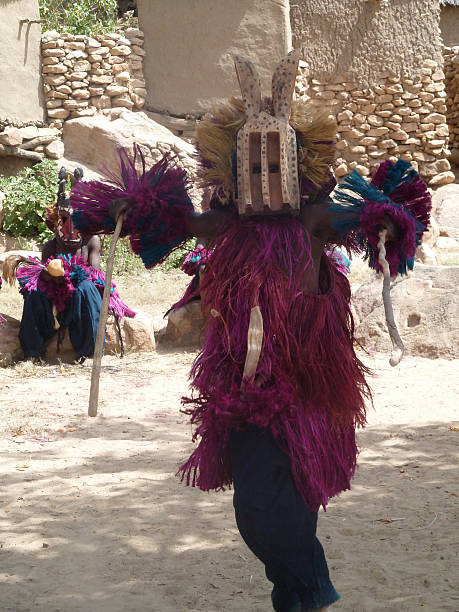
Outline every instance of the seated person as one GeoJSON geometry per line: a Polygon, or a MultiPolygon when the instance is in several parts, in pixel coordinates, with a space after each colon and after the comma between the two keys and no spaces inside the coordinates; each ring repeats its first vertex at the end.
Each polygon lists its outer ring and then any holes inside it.
{"type": "MultiPolygon", "coordinates": [[[[40,285],[53,283],[57,299],[60,288],[65,282],[64,277],[52,275],[44,268],[40,274],[36,289],[32,291],[21,282],[24,299],[24,305],[19,334],[19,339],[26,358],[42,359],[46,350],[46,343],[55,333],[58,328],[68,328],[70,340],[80,361],[93,355],[102,299],[100,289],[88,278],[82,278],[72,289],[71,296],[64,309],[56,309],[55,301],[50,296],[50,291],[41,291],[40,285]]],[[[101,244],[98,236],[84,237],[76,230],[70,217],[71,212],[65,190],[66,182],[66,171],[63,167],[59,174],[59,188],[57,201],[47,209],[47,216],[46,220],[48,227],[54,231],[55,237],[43,244],[41,260],[44,265],[52,258],[65,255],[70,263],[72,257],[78,256],[81,262],[96,270],[100,267],[101,244]]],[[[78,180],[82,175],[82,171],[77,169],[74,176],[78,180]]]]}

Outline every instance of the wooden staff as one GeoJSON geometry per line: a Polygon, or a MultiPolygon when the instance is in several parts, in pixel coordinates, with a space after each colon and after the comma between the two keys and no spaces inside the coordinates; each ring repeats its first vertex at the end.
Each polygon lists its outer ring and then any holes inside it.
{"type": "Polygon", "coordinates": [[[124,215],[122,212],[118,218],[115,230],[111,241],[107,263],[105,277],[105,283],[102,302],[100,312],[92,368],[88,415],[92,417],[97,416],[99,389],[99,385],[102,355],[105,336],[105,328],[108,315],[108,311],[111,288],[111,283],[114,261],[116,244],[119,237],[124,219],[124,215]]]}
{"type": "Polygon", "coordinates": [[[379,232],[378,252],[378,260],[384,275],[382,293],[385,315],[389,333],[393,347],[389,362],[391,366],[397,366],[403,357],[404,349],[404,345],[397,328],[394,317],[390,291],[390,270],[389,265],[386,259],[386,251],[385,246],[387,231],[388,230],[384,229],[379,232]]]}

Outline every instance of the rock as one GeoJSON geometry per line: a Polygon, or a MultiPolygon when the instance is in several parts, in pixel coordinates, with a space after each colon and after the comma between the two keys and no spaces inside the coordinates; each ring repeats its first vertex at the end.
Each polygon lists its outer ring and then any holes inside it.
{"type": "Polygon", "coordinates": [[[145,56],[146,54],[146,53],[143,48],[137,45],[131,45],[132,53],[138,56],[145,56]]]}
{"type": "Polygon", "coordinates": [[[366,135],[372,137],[377,137],[382,136],[389,133],[389,128],[382,126],[383,127],[378,127],[368,130],[366,135]]]}
{"type": "Polygon", "coordinates": [[[86,80],[82,81],[72,81],[71,84],[72,92],[73,90],[72,96],[75,97],[77,90],[81,89],[86,90],[89,84],[90,83],[86,80]]]}
{"type": "Polygon", "coordinates": [[[451,170],[451,166],[449,161],[447,160],[449,159],[439,159],[431,164],[430,166],[434,169],[436,174],[438,174],[449,171],[451,170]]]}
{"type": "MultiPolygon", "coordinates": [[[[120,325],[123,342],[126,353],[147,352],[155,351],[156,345],[152,318],[144,312],[137,312],[136,316],[132,318],[125,317],[120,321],[120,325]]],[[[24,358],[18,337],[20,321],[6,315],[6,323],[0,326],[0,365],[6,365],[16,360],[24,358]]],[[[57,358],[72,361],[76,356],[70,341],[67,331],[58,354],[57,349],[57,335],[53,336],[47,344],[46,353],[46,360],[53,360],[57,358]]],[[[120,354],[121,346],[118,332],[112,315],[108,316],[105,343],[105,354],[120,354]]]]}
{"type": "MultiPolygon", "coordinates": [[[[126,352],[150,352],[156,350],[156,343],[154,334],[153,321],[149,315],[141,311],[136,311],[136,316],[132,318],[124,317],[120,322],[121,331],[124,347],[126,352]]],[[[119,335],[114,324],[114,317],[110,315],[107,322],[106,341],[106,352],[119,354],[121,350],[119,335]]]]}
{"type": "Polygon", "coordinates": [[[70,116],[70,112],[64,108],[59,108],[55,109],[50,109],[46,112],[48,112],[48,117],[56,119],[65,119],[70,116]]]}
{"type": "Polygon", "coordinates": [[[22,144],[23,140],[23,135],[20,129],[13,127],[7,127],[0,135],[0,144],[11,146],[18,146],[22,144]]]}
{"type": "Polygon", "coordinates": [[[127,93],[126,95],[121,95],[115,96],[111,98],[113,107],[122,107],[130,110],[134,107],[134,103],[127,93]]]}
{"type": "Polygon", "coordinates": [[[142,97],[134,93],[131,93],[130,96],[136,107],[137,108],[142,108],[145,104],[145,98],[142,97]]]}
{"type": "Polygon", "coordinates": [[[370,173],[369,169],[364,166],[360,165],[357,165],[355,168],[360,175],[365,177],[369,175],[370,173]]]}
{"type": "Polygon", "coordinates": [[[441,235],[450,237],[455,239],[459,239],[459,184],[452,184],[437,190],[433,197],[433,209],[439,225],[441,235]]]}
{"type": "Polygon", "coordinates": [[[199,347],[202,342],[206,320],[201,310],[201,300],[194,300],[180,308],[172,310],[168,316],[168,323],[164,332],[160,335],[159,339],[161,343],[170,343],[176,346],[192,346],[199,347]]]}
{"type": "MultiPolygon", "coordinates": [[[[129,82],[130,80],[130,73],[127,71],[123,71],[121,72],[117,72],[116,75],[115,80],[121,82],[129,82]]],[[[120,66],[122,65],[117,65],[120,66]]]]}
{"type": "Polygon", "coordinates": [[[100,110],[105,109],[111,108],[111,99],[109,96],[101,95],[100,97],[96,97],[91,99],[91,105],[100,110]]]}
{"type": "Polygon", "coordinates": [[[433,214],[430,215],[430,220],[428,228],[424,233],[422,239],[422,244],[427,245],[432,248],[436,246],[438,239],[440,235],[440,228],[438,222],[433,214]]]}
{"type": "Polygon", "coordinates": [[[340,122],[350,122],[353,116],[353,114],[349,109],[337,114],[337,121],[340,122]]]}
{"type": "Polygon", "coordinates": [[[63,104],[64,108],[70,111],[79,110],[85,108],[87,108],[89,104],[87,100],[76,100],[70,99],[68,100],[64,100],[63,104]]]}
{"type": "Polygon", "coordinates": [[[106,90],[106,94],[110,96],[120,96],[123,94],[128,92],[128,88],[124,86],[112,84],[114,85],[111,85],[107,86],[106,90]]]}
{"type": "Polygon", "coordinates": [[[85,71],[75,71],[68,75],[68,80],[71,81],[82,81],[87,78],[89,72],[85,71]]]}
{"type": "Polygon", "coordinates": [[[48,57],[52,57],[61,58],[65,56],[65,52],[61,49],[55,48],[48,48],[50,49],[45,49],[42,51],[42,55],[44,58],[48,57]]]}
{"type": "Polygon", "coordinates": [[[383,118],[376,115],[369,115],[367,120],[370,125],[374,127],[380,127],[384,125],[384,121],[383,118]]]}
{"type": "Polygon", "coordinates": [[[96,112],[96,109],[92,107],[88,107],[88,108],[77,109],[77,110],[72,111],[71,118],[76,118],[93,116],[96,112]]]}
{"type": "Polygon", "coordinates": [[[19,129],[20,132],[23,138],[23,140],[27,140],[32,139],[38,136],[39,132],[38,128],[36,126],[30,125],[32,126],[27,126],[19,129]]]}
{"type": "Polygon", "coordinates": [[[48,109],[57,108],[62,106],[62,101],[61,99],[57,99],[55,100],[48,100],[46,103],[46,108],[48,109]]]}
{"type": "Polygon", "coordinates": [[[0,366],[6,366],[19,359],[23,356],[18,337],[20,321],[4,313],[2,313],[5,320],[3,323],[0,323],[0,366]]]}
{"type": "Polygon", "coordinates": [[[132,52],[130,46],[124,45],[117,45],[111,49],[111,54],[115,56],[127,56],[131,55],[132,52]]]}
{"type": "MultiPolygon", "coordinates": [[[[413,273],[406,277],[398,277],[393,283],[391,292],[396,323],[406,348],[406,354],[434,358],[440,357],[454,359],[459,357],[459,329],[457,313],[459,309],[459,266],[429,266],[417,264],[413,273]]],[[[353,297],[353,305],[359,321],[355,335],[357,341],[366,347],[391,353],[391,342],[387,332],[381,294],[382,276],[374,274],[360,286],[353,297]]]]}
{"type": "Polygon", "coordinates": [[[73,97],[77,100],[84,99],[88,99],[91,97],[89,91],[86,89],[75,89],[73,92],[73,97]]]}
{"type": "Polygon", "coordinates": [[[113,82],[114,78],[112,75],[91,75],[89,79],[90,83],[98,85],[101,84],[108,84],[113,82]]]}
{"type": "Polygon", "coordinates": [[[61,65],[63,64],[57,64],[59,65],[54,65],[44,66],[42,69],[43,74],[47,75],[49,74],[53,74],[57,75],[66,73],[68,70],[67,66],[61,65]]]}
{"type": "Polygon", "coordinates": [[[66,77],[62,75],[60,76],[48,76],[44,77],[44,82],[49,85],[57,87],[66,83],[66,77]]]}
{"type": "MultiPolygon", "coordinates": [[[[451,171],[447,171],[436,175],[429,182],[429,186],[441,186],[449,184],[454,183],[455,179],[455,174],[451,171]]],[[[456,208],[458,205],[456,202],[456,208]]]]}
{"type": "Polygon", "coordinates": [[[123,76],[120,76],[127,72],[128,76],[128,78],[124,80],[130,80],[129,65],[126,63],[121,63],[117,64],[113,64],[112,69],[113,74],[115,75],[115,79],[118,80],[123,80],[123,76]]]}
{"type": "MultiPolygon", "coordinates": [[[[64,124],[63,136],[67,157],[80,161],[85,165],[95,169],[99,168],[102,159],[108,168],[116,173],[119,171],[119,157],[117,151],[118,147],[126,147],[131,151],[134,141],[140,146],[146,158],[147,167],[151,166],[158,158],[157,144],[162,142],[163,152],[170,151],[179,155],[181,164],[187,171],[192,182],[196,174],[197,164],[194,158],[194,149],[193,145],[173,134],[170,130],[150,119],[142,112],[134,112],[124,109],[106,109],[103,116],[99,114],[89,118],[71,119],[64,124]],[[92,143],[90,148],[87,143],[92,143]]],[[[193,201],[196,205],[200,205],[202,192],[193,186],[191,193],[193,201]]],[[[114,105],[117,99],[113,97],[112,101],[114,105]]]]}
{"type": "Polygon", "coordinates": [[[133,38],[136,38],[143,39],[144,35],[144,34],[141,30],[133,28],[127,28],[125,32],[125,36],[132,41],[133,38]]]}
{"type": "Polygon", "coordinates": [[[56,139],[44,147],[45,154],[51,159],[55,159],[56,160],[64,157],[64,148],[65,150],[64,143],[60,140],[56,139]]]}
{"type": "Polygon", "coordinates": [[[349,172],[348,166],[347,166],[346,162],[343,162],[334,168],[334,172],[337,177],[341,177],[347,175],[349,172]]]}
{"type": "Polygon", "coordinates": [[[103,95],[105,90],[104,89],[103,87],[89,87],[88,89],[91,96],[101,96],[103,95]]]}
{"type": "Polygon", "coordinates": [[[88,37],[87,41],[86,42],[86,47],[88,50],[97,49],[101,47],[102,46],[100,42],[94,39],[95,38],[88,37]]]}
{"type": "Polygon", "coordinates": [[[425,264],[430,265],[437,265],[438,263],[436,255],[434,249],[423,241],[421,245],[417,248],[415,256],[415,261],[425,264]]]}

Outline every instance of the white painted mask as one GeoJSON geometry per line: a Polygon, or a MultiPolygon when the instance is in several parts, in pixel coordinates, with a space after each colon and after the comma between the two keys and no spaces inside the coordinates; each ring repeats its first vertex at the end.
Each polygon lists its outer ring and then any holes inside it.
{"type": "Polygon", "coordinates": [[[261,109],[261,86],[259,77],[253,64],[246,59],[236,56],[234,60],[244,103],[247,120],[237,135],[237,202],[239,214],[245,216],[278,213],[298,214],[300,207],[300,201],[296,133],[289,123],[292,101],[299,58],[298,52],[292,51],[279,63],[274,72],[272,80],[272,97],[273,115],[261,109]]]}

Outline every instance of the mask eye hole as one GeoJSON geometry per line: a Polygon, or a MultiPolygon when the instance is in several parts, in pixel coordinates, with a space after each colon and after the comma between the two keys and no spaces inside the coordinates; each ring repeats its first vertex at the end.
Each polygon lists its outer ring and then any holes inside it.
{"type": "Polygon", "coordinates": [[[279,173],[279,165],[277,164],[270,164],[269,167],[269,173],[273,174],[278,173],[279,173]]]}
{"type": "Polygon", "coordinates": [[[261,174],[261,164],[257,163],[256,163],[252,165],[252,173],[255,174],[261,174]]]}

